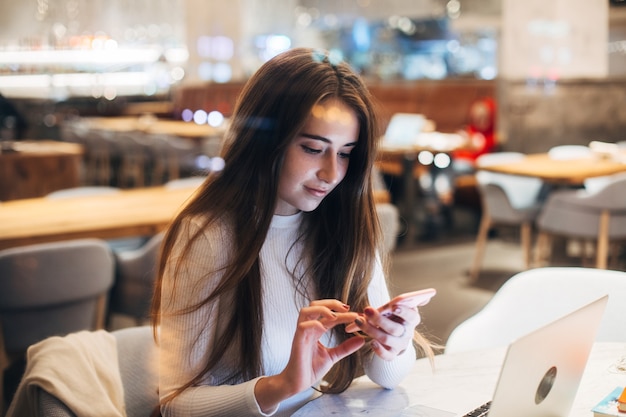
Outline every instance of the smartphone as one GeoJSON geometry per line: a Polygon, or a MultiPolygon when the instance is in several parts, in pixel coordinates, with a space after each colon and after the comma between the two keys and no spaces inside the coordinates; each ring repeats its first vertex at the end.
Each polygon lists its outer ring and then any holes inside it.
{"type": "Polygon", "coordinates": [[[433,287],[421,290],[409,292],[398,295],[378,309],[380,313],[387,316],[392,315],[392,309],[398,305],[414,308],[425,305],[429,302],[432,297],[436,294],[436,290],[433,287]]]}
{"type": "MultiPolygon", "coordinates": [[[[415,308],[421,306],[426,305],[435,294],[436,296],[436,291],[433,287],[421,290],[404,293],[397,296],[382,306],[378,308],[378,311],[385,316],[393,319],[395,317],[392,311],[395,306],[399,305],[406,306],[410,308],[415,308]]],[[[358,331],[358,327],[353,323],[346,326],[345,331],[351,333],[358,331]]],[[[400,322],[400,319],[396,320],[400,322]]]]}

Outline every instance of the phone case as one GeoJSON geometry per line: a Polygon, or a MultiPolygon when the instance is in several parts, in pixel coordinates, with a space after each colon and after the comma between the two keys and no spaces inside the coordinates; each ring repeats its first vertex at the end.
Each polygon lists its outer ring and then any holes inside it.
{"type": "MultiPolygon", "coordinates": [[[[429,302],[432,297],[436,294],[436,290],[433,288],[429,288],[421,290],[409,292],[398,295],[378,309],[380,313],[388,317],[393,316],[392,310],[393,306],[400,305],[409,306],[407,307],[413,308],[425,305],[429,302]]],[[[353,323],[346,326],[345,331],[351,333],[358,331],[358,327],[353,323]]]]}
{"type": "Polygon", "coordinates": [[[380,314],[390,315],[393,306],[400,305],[405,306],[410,308],[414,308],[425,305],[429,302],[432,297],[436,294],[436,290],[433,288],[429,288],[416,291],[409,292],[401,294],[395,297],[387,303],[379,308],[380,314]]]}

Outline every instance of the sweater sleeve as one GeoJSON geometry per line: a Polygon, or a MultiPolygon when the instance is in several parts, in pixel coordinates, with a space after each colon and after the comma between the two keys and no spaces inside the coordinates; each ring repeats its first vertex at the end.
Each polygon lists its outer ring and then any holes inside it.
{"type": "MultiPolygon", "coordinates": [[[[193,243],[189,256],[183,266],[175,271],[175,265],[181,254],[175,251],[168,261],[163,280],[161,310],[162,316],[160,328],[159,391],[162,400],[166,398],[200,372],[206,364],[206,360],[224,324],[219,318],[230,311],[231,302],[225,297],[184,313],[180,312],[197,304],[208,296],[216,287],[222,276],[221,269],[228,261],[229,247],[232,241],[226,228],[222,225],[206,231],[193,243]]],[[[254,396],[254,388],[258,378],[237,384],[227,385],[225,381],[232,366],[234,353],[226,352],[222,362],[208,373],[197,385],[188,388],[160,408],[163,417],[178,416],[263,416],[254,396]]],[[[175,246],[180,251],[185,240],[200,227],[190,222],[175,246]]]]}
{"type": "MultiPolygon", "coordinates": [[[[416,360],[416,354],[414,346],[411,342],[404,352],[391,361],[387,361],[374,354],[371,355],[369,359],[364,362],[364,369],[367,376],[374,382],[385,388],[389,389],[393,388],[401,382],[411,370],[416,360]]],[[[381,263],[378,260],[376,267],[368,292],[371,305],[377,307],[387,303],[390,299],[390,297],[381,263]]]]}

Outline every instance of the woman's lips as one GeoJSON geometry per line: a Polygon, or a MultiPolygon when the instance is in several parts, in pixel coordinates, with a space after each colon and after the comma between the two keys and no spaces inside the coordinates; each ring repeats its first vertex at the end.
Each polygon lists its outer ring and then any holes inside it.
{"type": "Polygon", "coordinates": [[[305,185],[305,189],[311,194],[316,197],[323,197],[327,195],[329,191],[329,190],[314,188],[306,186],[305,185]]]}

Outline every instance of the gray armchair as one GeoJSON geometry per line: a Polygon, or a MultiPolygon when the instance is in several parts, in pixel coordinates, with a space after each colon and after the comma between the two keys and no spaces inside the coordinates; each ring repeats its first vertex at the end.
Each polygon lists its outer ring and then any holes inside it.
{"type": "Polygon", "coordinates": [[[539,267],[550,258],[552,246],[552,236],[558,236],[575,239],[591,240],[596,242],[596,267],[604,269],[608,266],[609,243],[626,240],[626,176],[616,176],[613,180],[599,189],[591,192],[584,189],[578,190],[559,190],[552,192],[549,196],[536,220],[538,232],[536,258],[536,263],[539,267]]]}
{"type": "MultiPolygon", "coordinates": [[[[97,239],[81,239],[11,248],[0,251],[0,376],[4,374],[4,370],[23,358],[28,346],[54,335],[62,335],[76,331],[103,328],[107,295],[113,283],[114,275],[114,263],[111,251],[105,242],[97,239]],[[3,364],[3,358],[9,359],[3,364]]],[[[0,408],[4,402],[2,396],[2,383],[4,378],[0,378],[0,408]]]]}
{"type": "Polygon", "coordinates": [[[138,326],[149,317],[149,312],[158,265],[159,252],[165,232],[160,232],[152,237],[147,243],[137,249],[119,252],[115,252],[116,270],[116,276],[115,283],[112,289],[109,304],[109,314],[119,314],[132,317],[138,326]]]}
{"type": "Polygon", "coordinates": [[[71,417],[82,416],[86,408],[90,409],[106,403],[106,411],[94,409],[92,415],[125,415],[129,417],[149,417],[158,405],[158,350],[154,341],[151,326],[127,328],[108,333],[104,331],[75,333],[61,339],[49,339],[42,342],[37,348],[37,354],[33,353],[33,362],[29,372],[25,375],[17,395],[8,412],[7,417],[22,416],[28,409],[29,415],[61,417],[71,417]],[[41,369],[42,364],[53,367],[53,378],[45,379],[51,373],[41,369]],[[80,395],[67,389],[78,385],[82,386],[80,395]],[[75,362],[65,360],[61,363],[60,358],[66,358],[76,356],[75,362]]]}

